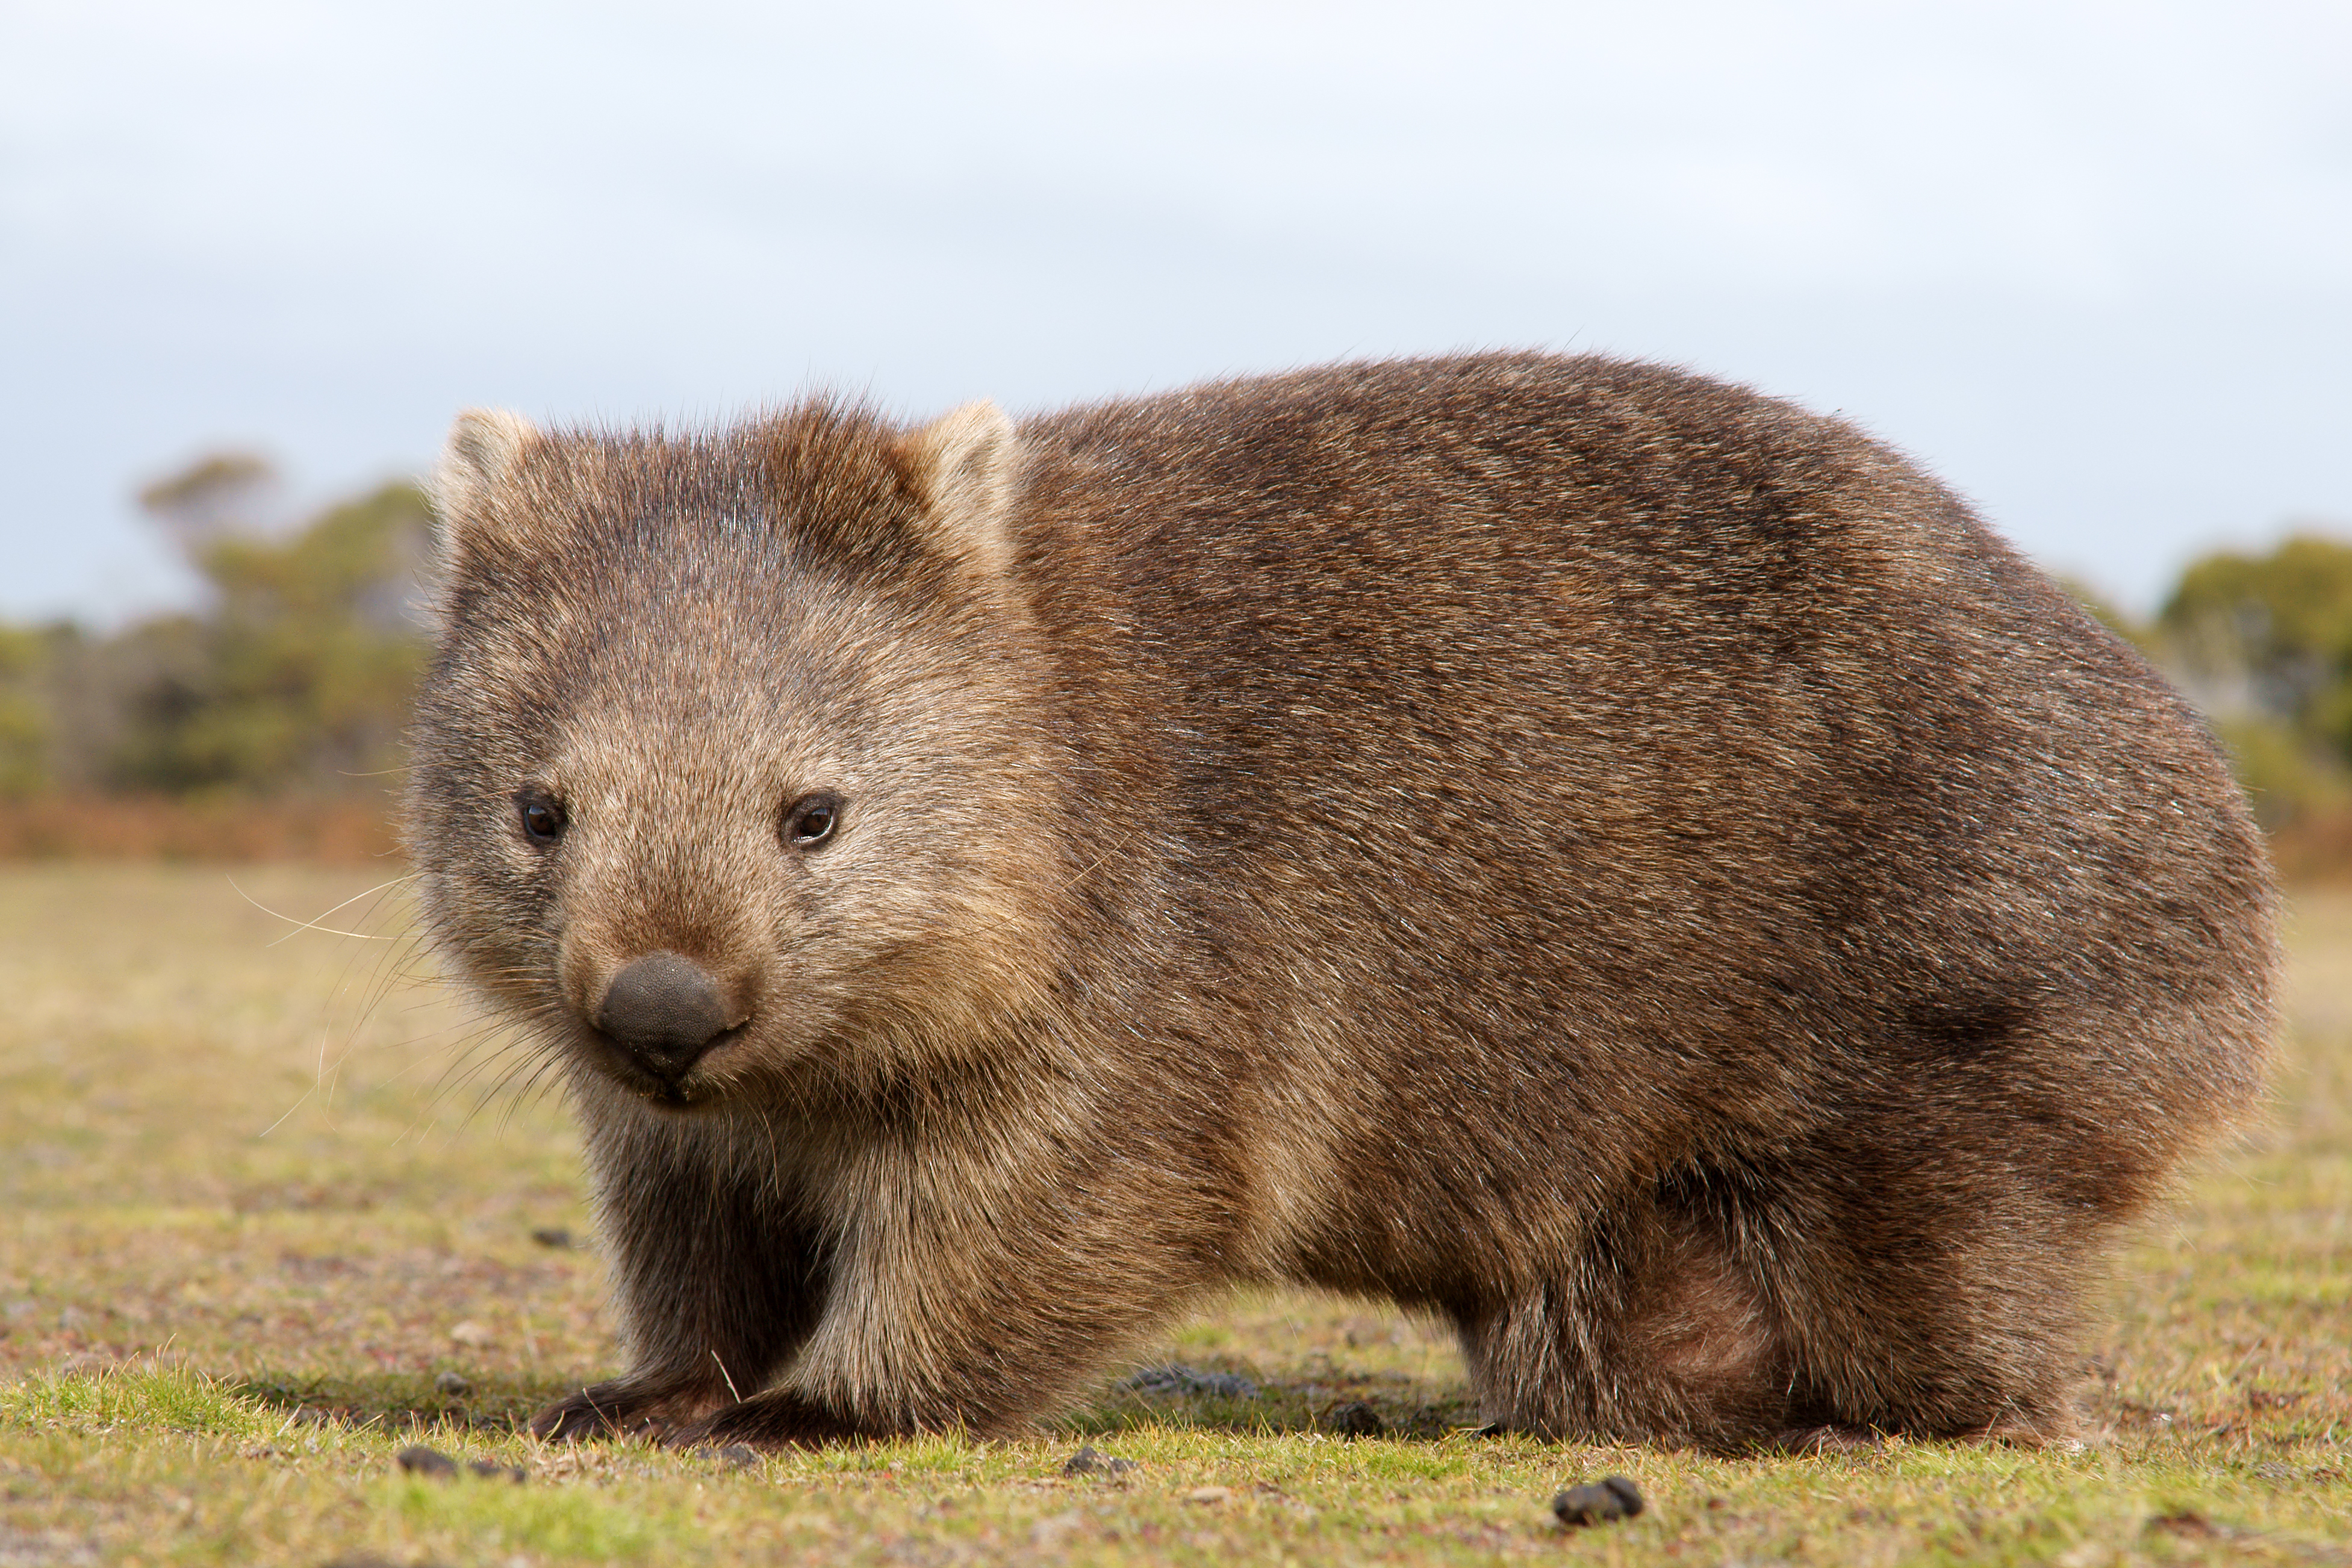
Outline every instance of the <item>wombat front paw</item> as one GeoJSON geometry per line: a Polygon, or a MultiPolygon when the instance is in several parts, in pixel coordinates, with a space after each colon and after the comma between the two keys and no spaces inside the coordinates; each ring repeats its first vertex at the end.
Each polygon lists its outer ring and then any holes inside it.
{"type": "Polygon", "coordinates": [[[647,1436],[665,1438],[672,1429],[692,1425],[704,1402],[688,1400],[674,1390],[660,1390],[616,1380],[585,1387],[538,1412],[530,1423],[532,1435],[545,1441],[567,1442],[585,1437],[647,1436]]]}

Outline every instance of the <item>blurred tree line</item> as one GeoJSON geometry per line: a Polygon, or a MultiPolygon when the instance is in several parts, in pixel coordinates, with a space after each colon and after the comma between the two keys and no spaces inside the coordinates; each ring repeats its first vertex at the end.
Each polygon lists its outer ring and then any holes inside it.
{"type": "Polygon", "coordinates": [[[2352,805],[2352,542],[2315,533],[2297,533],[2261,556],[2222,551],[2190,563],[2150,626],[2126,629],[2206,715],[2225,744],[2265,826],[2275,828],[2352,805]]]}
{"type": "Polygon", "coordinates": [[[394,483],[331,508],[291,530],[268,526],[278,476],[259,458],[220,453],[140,492],[142,506],[180,547],[210,590],[202,609],[149,619],[101,637],[68,623],[36,628],[0,626],[0,796],[92,794],[200,797],[382,793],[385,771],[398,767],[409,700],[426,652],[416,581],[429,541],[426,501],[414,484],[394,483]]]}
{"type": "MultiPolygon", "coordinates": [[[[264,460],[223,452],[141,491],[141,502],[205,577],[211,593],[204,609],[148,620],[103,637],[68,626],[0,628],[0,799],[58,794],[231,798],[383,793],[397,766],[410,696],[426,654],[417,579],[430,541],[427,505],[415,486],[397,482],[330,508],[295,529],[268,527],[278,479],[264,460]]],[[[2086,607],[2147,652],[2212,721],[2269,826],[2352,810],[2352,542],[2305,532],[2260,555],[2215,552],[2190,564],[2152,622],[2136,623],[2082,594],[2086,607]]]]}

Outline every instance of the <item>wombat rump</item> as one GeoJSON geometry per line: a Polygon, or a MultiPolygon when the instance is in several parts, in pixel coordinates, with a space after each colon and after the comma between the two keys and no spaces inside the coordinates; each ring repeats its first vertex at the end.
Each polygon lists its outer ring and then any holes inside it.
{"type": "Polygon", "coordinates": [[[583,1126],[630,1366],[540,1414],[536,1430],[772,1446],[933,1430],[1014,1433],[1086,1389],[1205,1290],[1278,1281],[1392,1300],[1452,1326],[1486,1422],[1548,1436],[1736,1447],[1849,1430],[2047,1439],[2071,1428],[2083,1298],[2118,1228],[2257,1093],[2273,1017],[2273,896],[2262,845],[2206,730],[2160,679],[1913,466],[1845,425],[1685,373],[1609,359],[1499,355],[1344,365],[1013,421],[984,402],[915,428],[824,398],[716,432],[541,430],[500,412],[461,416],[440,472],[440,642],[417,716],[407,833],[437,943],[562,1078],[583,1126]]]}

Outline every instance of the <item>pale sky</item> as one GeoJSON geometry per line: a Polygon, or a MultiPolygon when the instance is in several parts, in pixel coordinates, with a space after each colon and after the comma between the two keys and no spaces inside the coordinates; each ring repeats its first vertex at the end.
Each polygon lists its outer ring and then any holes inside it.
{"type": "Polygon", "coordinates": [[[223,444],[269,452],[313,503],[427,465],[457,406],[500,403],[541,418],[716,420],[819,384],[861,391],[913,418],[983,394],[1019,410],[1339,357],[1507,346],[1603,351],[1679,363],[1848,416],[1913,453],[2037,559],[2145,610],[2193,553],[2321,522],[2352,532],[2352,5],[2328,4],[1568,4],[927,5],[320,3],[0,0],[0,617],[72,614],[106,623],[187,597],[189,579],[129,500],[138,484],[223,444]]]}

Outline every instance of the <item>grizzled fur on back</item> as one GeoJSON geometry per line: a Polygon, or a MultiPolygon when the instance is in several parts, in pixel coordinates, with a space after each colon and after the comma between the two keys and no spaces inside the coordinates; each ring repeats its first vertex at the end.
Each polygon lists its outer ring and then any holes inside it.
{"type": "Polygon", "coordinates": [[[541,432],[507,415],[465,416],[443,470],[443,639],[419,713],[408,832],[444,950],[560,1062],[584,1125],[632,1365],[541,1415],[546,1434],[653,1428],[677,1439],[787,1443],[924,1429],[1013,1430],[1078,1392],[1199,1292],[1235,1281],[1290,1281],[1391,1299],[1455,1326],[1486,1418],[1538,1434],[1736,1445],[1818,1427],[2044,1436],[2068,1430],[2082,1295],[2116,1229],[2255,1093],[2273,1023],[2273,897],[2260,843],[2203,728],[2158,678],[1905,460],[1841,424],[1679,372],[1598,358],[1487,356],[1335,367],[1011,422],[984,404],[912,430],[827,401],[714,433],[541,432]]]}

